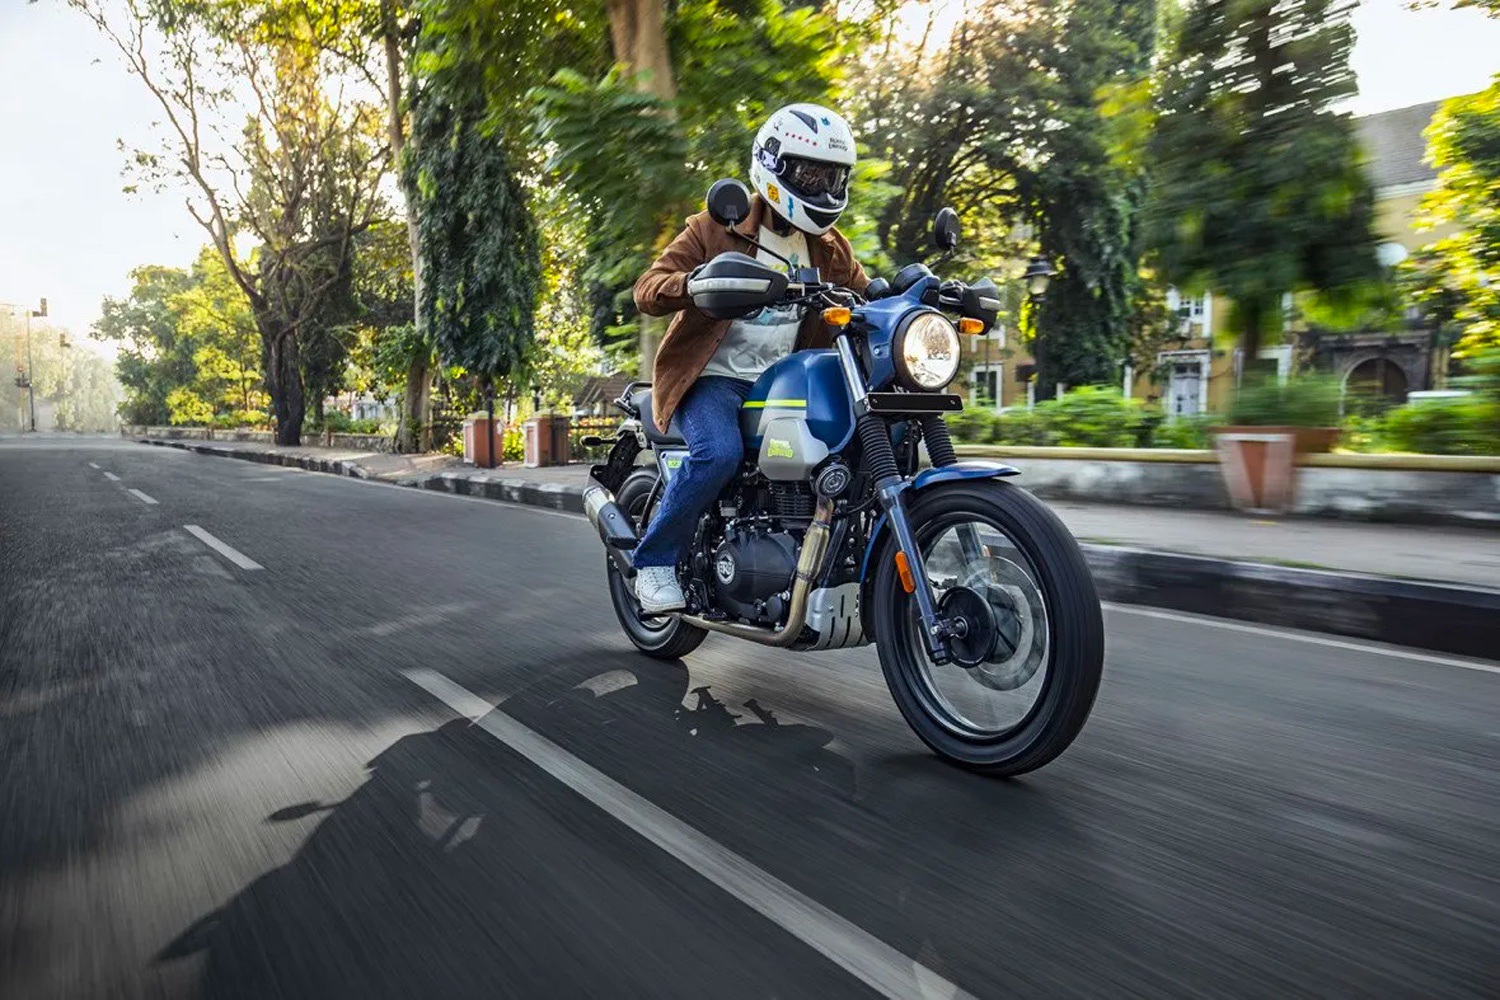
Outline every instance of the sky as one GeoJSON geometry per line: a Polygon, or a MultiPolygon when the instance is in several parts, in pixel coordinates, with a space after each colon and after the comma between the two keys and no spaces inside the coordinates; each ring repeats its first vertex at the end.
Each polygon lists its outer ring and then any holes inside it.
{"type": "MultiPolygon", "coordinates": [[[[88,23],[57,0],[0,0],[0,302],[31,303],[45,295],[54,322],[71,330],[82,344],[105,295],[121,296],[129,291],[128,271],[144,262],[185,267],[206,240],[177,195],[122,194],[120,141],[148,146],[157,110],[139,82],[128,76],[88,23]]],[[[1471,9],[1408,10],[1402,0],[1363,0],[1353,19],[1358,39],[1351,59],[1362,91],[1349,110],[1366,114],[1482,89],[1500,68],[1500,22],[1471,9]]],[[[962,8],[961,0],[909,4],[908,22],[935,8],[941,21],[953,19],[962,8]]]]}

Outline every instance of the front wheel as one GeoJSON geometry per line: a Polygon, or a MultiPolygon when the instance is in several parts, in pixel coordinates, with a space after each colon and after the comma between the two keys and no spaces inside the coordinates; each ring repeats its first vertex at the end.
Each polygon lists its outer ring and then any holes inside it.
{"type": "Polygon", "coordinates": [[[903,588],[895,562],[896,545],[889,535],[881,554],[871,595],[875,634],[882,668],[897,706],[916,734],[939,755],[956,764],[1001,775],[1021,774],[1047,764],[1071,744],[1089,715],[1101,679],[1104,648],[1102,614],[1092,578],[1077,543],[1053,513],[1026,491],[1000,480],[950,482],[922,492],[909,503],[908,516],[937,606],[944,617],[959,623],[961,634],[952,640],[954,662],[937,666],[926,653],[915,601],[903,588]]]}

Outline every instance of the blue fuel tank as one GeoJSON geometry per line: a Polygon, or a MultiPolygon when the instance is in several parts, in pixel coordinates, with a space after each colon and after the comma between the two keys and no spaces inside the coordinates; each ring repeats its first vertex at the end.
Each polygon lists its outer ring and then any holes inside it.
{"type": "Polygon", "coordinates": [[[796,416],[805,420],[812,435],[835,454],[847,445],[854,432],[853,407],[836,352],[832,350],[802,350],[777,361],[760,376],[740,412],[740,423],[747,451],[757,451],[761,446],[763,429],[772,419],[796,416]]]}

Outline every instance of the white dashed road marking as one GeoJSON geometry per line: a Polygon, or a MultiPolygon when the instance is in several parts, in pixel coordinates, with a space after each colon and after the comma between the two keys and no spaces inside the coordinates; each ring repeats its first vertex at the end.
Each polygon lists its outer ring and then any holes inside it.
{"type": "Polygon", "coordinates": [[[973,998],[955,984],[912,959],[668,813],[437,672],[425,669],[410,669],[405,676],[588,801],[827,958],[883,996],[896,1000],[973,998]]]}
{"type": "Polygon", "coordinates": [[[92,462],[89,462],[88,465],[95,470],[99,470],[100,466],[96,463],[92,462]]]}
{"type": "Polygon", "coordinates": [[[202,528],[196,525],[184,525],[185,530],[241,568],[248,570],[262,570],[264,567],[214,536],[202,528]]]}
{"type": "Polygon", "coordinates": [[[120,477],[110,472],[106,471],[103,474],[108,480],[116,482],[120,481],[120,477]]]}
{"type": "Polygon", "coordinates": [[[143,502],[149,505],[157,505],[158,501],[138,489],[131,488],[126,490],[143,502]]]}

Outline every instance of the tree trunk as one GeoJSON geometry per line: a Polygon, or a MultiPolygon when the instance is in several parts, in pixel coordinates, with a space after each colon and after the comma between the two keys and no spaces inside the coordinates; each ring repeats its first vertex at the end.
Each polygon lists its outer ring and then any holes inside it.
{"type": "MultiPolygon", "coordinates": [[[[413,324],[419,336],[424,334],[421,309],[424,286],[424,269],[420,249],[419,211],[415,194],[408,185],[402,160],[407,145],[402,104],[402,70],[403,60],[399,24],[396,18],[393,0],[381,0],[382,36],[387,72],[387,133],[399,186],[402,190],[413,275],[413,324]]],[[[422,358],[409,364],[396,445],[398,452],[408,453],[428,450],[431,446],[431,371],[428,359],[422,358]]]]}
{"type": "Polygon", "coordinates": [[[666,101],[675,100],[676,92],[671,56],[666,35],[664,0],[607,0],[613,54],[616,62],[625,65],[631,74],[635,74],[640,89],[666,101]]]}
{"type": "Polygon", "coordinates": [[[281,330],[262,333],[267,343],[267,390],[271,396],[272,408],[276,420],[275,441],[279,446],[300,446],[302,425],[305,415],[305,402],[300,371],[300,353],[295,333],[281,330]]]}
{"type": "MultiPolygon", "coordinates": [[[[664,0],[607,0],[613,56],[616,62],[625,66],[640,90],[664,101],[673,101],[676,97],[675,79],[666,32],[664,0]]],[[[666,319],[641,315],[638,322],[640,365],[639,378],[651,378],[656,349],[665,331],[666,319]]]]}
{"type": "Polygon", "coordinates": [[[397,435],[397,450],[403,454],[429,450],[431,446],[431,387],[432,373],[426,358],[412,361],[408,367],[397,435]]]}

